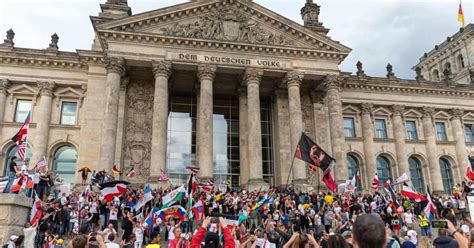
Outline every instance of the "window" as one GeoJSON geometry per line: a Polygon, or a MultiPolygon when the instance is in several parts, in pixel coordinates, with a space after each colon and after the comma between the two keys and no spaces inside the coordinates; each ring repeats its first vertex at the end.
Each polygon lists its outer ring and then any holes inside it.
{"type": "Polygon", "coordinates": [[[445,67],[445,70],[446,68],[449,72],[449,74],[452,74],[452,70],[451,65],[449,62],[447,62],[444,67],[445,67]]]}
{"type": "Polygon", "coordinates": [[[406,121],[406,125],[407,137],[408,140],[416,140],[418,139],[417,135],[416,122],[414,121],[406,121]]]}
{"type": "Polygon", "coordinates": [[[75,177],[77,161],[77,152],[73,147],[69,146],[63,146],[56,151],[54,155],[53,164],[53,170],[56,176],[60,178],[66,183],[75,183],[75,177]]]}
{"type": "Polygon", "coordinates": [[[464,59],[461,53],[460,55],[459,53],[458,58],[459,68],[464,68],[465,66],[464,59]]]}
{"type": "Polygon", "coordinates": [[[385,120],[383,119],[375,119],[375,129],[376,133],[375,134],[376,138],[383,139],[387,138],[387,134],[385,120]]]}
{"type": "Polygon", "coordinates": [[[69,125],[75,125],[76,123],[76,119],[77,103],[73,102],[65,102],[62,104],[61,115],[60,124],[69,125]]]}
{"type": "Polygon", "coordinates": [[[354,118],[344,117],[344,133],[345,137],[355,137],[355,131],[354,118]]]}
{"type": "Polygon", "coordinates": [[[409,164],[409,168],[411,181],[416,191],[420,193],[424,193],[424,181],[423,181],[421,165],[418,159],[414,157],[410,157],[408,160],[409,164]]]}
{"type": "Polygon", "coordinates": [[[384,186],[383,185],[387,180],[391,178],[390,162],[389,161],[386,157],[382,156],[378,156],[376,161],[377,173],[379,181],[380,186],[384,186]]]}
{"type": "Polygon", "coordinates": [[[441,122],[436,122],[436,136],[438,141],[447,141],[446,131],[445,126],[445,124],[441,122]]]}
{"type": "Polygon", "coordinates": [[[474,142],[474,124],[465,124],[464,126],[465,132],[465,136],[466,142],[474,142]]]}
{"type": "Polygon", "coordinates": [[[451,190],[453,186],[453,179],[451,169],[449,163],[446,159],[440,157],[439,162],[441,173],[442,179],[445,192],[447,192],[451,193],[451,190]]]}
{"type": "MultiPolygon", "coordinates": [[[[4,169],[3,173],[5,176],[8,170],[8,167],[10,163],[10,159],[14,156],[15,156],[18,158],[15,160],[16,164],[20,166],[22,163],[22,162],[18,154],[18,150],[16,146],[13,146],[8,150],[7,155],[5,158],[4,165],[4,169]]],[[[31,153],[30,146],[28,146],[26,153],[26,158],[25,158],[27,162],[30,161],[30,157],[31,153]]]]}
{"type": "MultiPolygon", "coordinates": [[[[356,175],[358,170],[359,170],[359,164],[357,159],[352,155],[347,155],[346,159],[346,163],[348,168],[348,179],[350,180],[356,175]]],[[[361,188],[361,183],[359,179],[356,179],[356,187],[361,188]]],[[[359,175],[360,177],[360,173],[359,171],[359,175]]]]}
{"type": "Polygon", "coordinates": [[[15,112],[15,116],[14,121],[17,122],[24,122],[28,114],[28,113],[31,109],[31,100],[17,100],[15,112]]]}
{"type": "Polygon", "coordinates": [[[433,72],[433,80],[439,81],[440,80],[439,71],[435,69],[433,72]]]}

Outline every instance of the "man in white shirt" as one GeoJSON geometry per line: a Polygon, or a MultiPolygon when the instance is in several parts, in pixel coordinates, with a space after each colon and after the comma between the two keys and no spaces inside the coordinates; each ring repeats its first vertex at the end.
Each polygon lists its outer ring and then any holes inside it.
{"type": "Polygon", "coordinates": [[[413,229],[413,223],[414,215],[412,214],[410,209],[408,209],[403,215],[403,221],[408,228],[409,229],[413,229]]]}
{"type": "Polygon", "coordinates": [[[120,248],[120,246],[116,243],[114,242],[115,238],[115,234],[111,233],[106,240],[106,247],[109,248],[120,248]]]}

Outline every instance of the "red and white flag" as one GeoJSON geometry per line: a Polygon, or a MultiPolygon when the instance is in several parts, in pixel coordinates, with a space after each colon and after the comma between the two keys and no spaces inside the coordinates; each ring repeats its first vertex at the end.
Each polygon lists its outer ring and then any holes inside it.
{"type": "Polygon", "coordinates": [[[377,173],[375,173],[375,176],[372,183],[371,187],[373,190],[377,190],[379,187],[379,181],[377,173]]]}
{"type": "Polygon", "coordinates": [[[123,181],[111,181],[113,182],[108,182],[100,184],[99,185],[101,192],[101,193],[104,197],[105,201],[108,202],[112,201],[115,196],[119,196],[125,193],[129,182],[123,181]]]}
{"type": "Polygon", "coordinates": [[[198,173],[200,169],[199,167],[192,166],[188,166],[185,168],[191,171],[191,173],[196,174],[198,173]]]}
{"type": "Polygon", "coordinates": [[[21,160],[25,160],[26,156],[27,144],[28,143],[25,142],[21,143],[18,147],[18,154],[21,159],[21,160]]]}
{"type": "Polygon", "coordinates": [[[133,166],[126,175],[126,177],[131,178],[135,177],[136,176],[136,172],[133,166]]]}
{"type": "Polygon", "coordinates": [[[214,183],[213,179],[209,179],[208,182],[198,184],[198,186],[201,192],[204,192],[208,194],[211,194],[213,189],[214,183]]]}
{"type": "Polygon", "coordinates": [[[165,182],[169,181],[169,177],[168,177],[163,169],[161,169],[160,172],[160,177],[159,175],[158,181],[163,182],[165,182]]]}
{"type": "Polygon", "coordinates": [[[196,202],[191,209],[191,212],[193,213],[194,221],[196,222],[200,222],[198,221],[204,218],[204,205],[202,200],[200,200],[196,202]]]}
{"type": "Polygon", "coordinates": [[[407,173],[403,173],[400,177],[398,177],[395,181],[391,183],[392,187],[394,185],[396,185],[408,182],[409,181],[409,177],[408,177],[407,173]]]}
{"type": "Polygon", "coordinates": [[[336,190],[337,186],[337,185],[333,179],[331,175],[331,170],[329,166],[324,172],[322,179],[322,180],[330,191],[333,192],[336,190]]]}
{"type": "Polygon", "coordinates": [[[48,165],[44,156],[36,163],[35,167],[36,169],[41,170],[43,168],[47,167],[47,165],[48,165]]]}
{"type": "Polygon", "coordinates": [[[427,205],[425,206],[424,211],[426,214],[426,216],[430,216],[430,214],[434,212],[436,209],[436,207],[432,201],[431,196],[429,192],[429,188],[427,194],[426,198],[427,200],[427,205]]]}
{"type": "Polygon", "coordinates": [[[402,196],[409,197],[407,198],[414,199],[419,202],[419,201],[423,201],[427,199],[426,198],[422,196],[422,195],[418,193],[413,189],[409,187],[406,183],[404,183],[402,189],[402,196]]]}
{"type": "Polygon", "coordinates": [[[35,199],[33,202],[32,208],[30,212],[29,221],[31,225],[35,224],[38,219],[40,219],[42,214],[41,205],[41,201],[37,195],[36,193],[35,195],[35,199]]]}

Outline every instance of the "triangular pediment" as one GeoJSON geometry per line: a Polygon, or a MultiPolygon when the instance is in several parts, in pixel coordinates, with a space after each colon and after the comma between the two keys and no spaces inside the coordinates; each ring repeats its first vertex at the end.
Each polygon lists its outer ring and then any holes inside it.
{"type": "Polygon", "coordinates": [[[474,113],[470,112],[469,112],[463,116],[463,120],[468,121],[474,121],[474,113]]]}
{"type": "Polygon", "coordinates": [[[422,117],[422,114],[418,111],[414,109],[410,109],[404,113],[404,117],[407,118],[415,118],[417,119],[422,117]]]}
{"type": "Polygon", "coordinates": [[[108,33],[107,35],[133,34],[152,35],[156,37],[174,37],[178,39],[205,41],[219,41],[224,43],[253,44],[267,46],[326,52],[332,53],[328,57],[337,57],[343,59],[350,52],[349,48],[323,34],[312,31],[251,1],[237,0],[211,0],[209,1],[194,1],[131,16],[97,25],[96,30],[100,33],[108,33]]]}
{"type": "Polygon", "coordinates": [[[361,111],[357,108],[351,105],[350,105],[343,107],[343,114],[354,115],[358,115],[360,112],[361,111]]]}
{"type": "Polygon", "coordinates": [[[65,88],[59,89],[53,94],[58,97],[63,97],[78,98],[83,97],[83,93],[80,92],[76,90],[71,87],[67,87],[65,88]]]}
{"type": "Polygon", "coordinates": [[[444,111],[438,111],[437,113],[432,116],[436,119],[450,119],[451,116],[447,113],[444,111]]]}
{"type": "Polygon", "coordinates": [[[383,107],[380,107],[378,108],[373,111],[373,115],[376,116],[390,116],[391,114],[391,112],[387,109],[383,107]]]}
{"type": "Polygon", "coordinates": [[[11,87],[8,91],[10,94],[21,95],[36,95],[38,92],[36,90],[29,86],[25,84],[21,84],[19,85],[15,85],[11,87]]]}

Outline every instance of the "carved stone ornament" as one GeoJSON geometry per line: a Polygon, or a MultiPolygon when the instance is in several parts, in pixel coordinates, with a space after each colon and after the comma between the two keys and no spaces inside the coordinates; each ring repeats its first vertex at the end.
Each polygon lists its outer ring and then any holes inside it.
{"type": "Polygon", "coordinates": [[[458,118],[458,119],[462,118],[462,117],[464,114],[464,109],[456,108],[457,109],[452,109],[451,114],[453,118],[458,118]]]}
{"type": "Polygon", "coordinates": [[[13,30],[11,29],[9,29],[6,33],[6,39],[4,39],[4,45],[12,47],[14,46],[14,40],[13,42],[15,34],[13,30]]]}
{"type": "Polygon", "coordinates": [[[137,180],[142,180],[147,178],[149,174],[151,155],[151,138],[153,114],[154,84],[146,81],[139,81],[135,79],[128,84],[126,95],[126,111],[124,123],[124,138],[122,150],[124,165],[127,167],[134,167],[137,173],[137,180]]]}
{"type": "Polygon", "coordinates": [[[287,85],[288,88],[293,87],[300,87],[303,80],[304,74],[303,72],[297,71],[291,71],[286,74],[285,81],[287,85]]]}
{"type": "Polygon", "coordinates": [[[125,62],[124,58],[110,57],[106,56],[108,57],[105,57],[106,68],[108,73],[116,73],[120,75],[122,75],[125,71],[125,62]]]}
{"type": "Polygon", "coordinates": [[[426,106],[422,108],[423,118],[432,118],[435,112],[435,108],[431,107],[428,107],[426,106]]]}
{"type": "Polygon", "coordinates": [[[263,70],[261,69],[254,68],[250,68],[246,70],[244,77],[244,82],[247,84],[253,83],[260,84],[262,76],[263,76],[263,70]]]}
{"type": "Polygon", "coordinates": [[[121,5],[128,6],[127,0],[107,0],[106,4],[110,4],[121,5]]]}
{"type": "Polygon", "coordinates": [[[401,116],[403,113],[405,109],[406,108],[402,105],[393,105],[392,107],[392,111],[393,115],[397,116],[401,116]]]}
{"type": "Polygon", "coordinates": [[[358,61],[356,64],[357,70],[356,75],[360,77],[361,76],[366,76],[366,75],[363,69],[363,65],[362,62],[358,61]]]}
{"type": "Polygon", "coordinates": [[[389,62],[386,67],[387,73],[387,78],[395,77],[395,74],[393,72],[393,67],[389,62]]]}
{"type": "Polygon", "coordinates": [[[362,115],[363,114],[367,114],[371,115],[373,108],[373,103],[369,103],[365,102],[366,103],[361,103],[360,105],[362,115]]]}
{"type": "Polygon", "coordinates": [[[56,50],[58,49],[58,45],[59,37],[55,32],[51,37],[51,43],[49,45],[49,49],[53,49],[56,50]]]}
{"type": "Polygon", "coordinates": [[[420,67],[416,67],[415,70],[416,74],[416,78],[415,79],[419,81],[424,80],[424,77],[421,73],[422,69],[420,67]]]}
{"type": "Polygon", "coordinates": [[[54,82],[50,82],[41,81],[37,82],[38,90],[39,91],[41,95],[47,95],[51,96],[53,94],[55,87],[56,86],[54,82]]]}
{"type": "Polygon", "coordinates": [[[122,90],[126,90],[127,87],[130,81],[130,78],[128,77],[124,77],[121,79],[120,88],[122,90]]]}
{"type": "Polygon", "coordinates": [[[198,75],[199,81],[208,80],[213,81],[216,75],[217,68],[215,65],[205,64],[199,64],[198,69],[198,75]]]}
{"type": "Polygon", "coordinates": [[[12,84],[12,82],[10,80],[6,79],[1,79],[0,84],[0,92],[5,93],[6,93],[8,89],[9,89],[12,84]]]}
{"type": "Polygon", "coordinates": [[[320,6],[314,3],[313,4],[313,0],[307,0],[305,5],[300,11],[302,18],[304,22],[304,26],[322,26],[322,23],[319,22],[320,6]]]}
{"type": "Polygon", "coordinates": [[[179,22],[173,24],[166,27],[161,28],[161,32],[165,35],[193,38],[243,42],[263,44],[287,46],[294,46],[295,42],[281,35],[272,32],[266,28],[262,28],[256,20],[252,19],[250,14],[246,13],[240,9],[234,7],[222,6],[220,8],[214,9],[204,16],[197,19],[179,22]]]}
{"type": "Polygon", "coordinates": [[[343,82],[342,78],[337,75],[327,75],[323,81],[323,87],[328,90],[331,89],[335,89],[340,90],[340,86],[341,87],[343,82]]]}
{"type": "Polygon", "coordinates": [[[152,61],[152,70],[155,77],[155,78],[160,77],[170,78],[172,71],[172,65],[171,61],[152,61]]]}
{"type": "Polygon", "coordinates": [[[449,68],[445,68],[443,71],[443,77],[444,81],[449,81],[451,78],[451,70],[449,68]]]}

